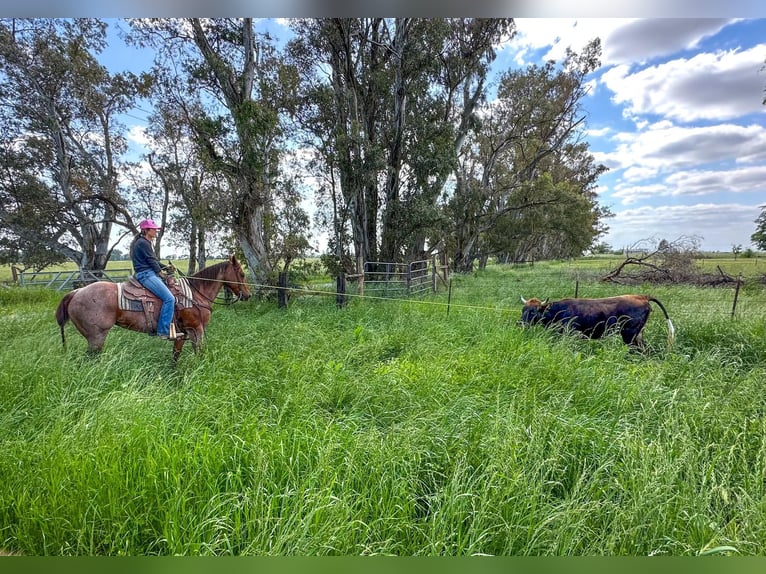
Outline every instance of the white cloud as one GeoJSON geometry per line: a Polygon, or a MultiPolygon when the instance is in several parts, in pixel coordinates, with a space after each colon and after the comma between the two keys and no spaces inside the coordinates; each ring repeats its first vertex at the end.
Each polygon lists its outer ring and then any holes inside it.
{"type": "Polygon", "coordinates": [[[652,184],[635,186],[627,183],[620,183],[615,186],[615,191],[611,194],[611,198],[621,198],[623,205],[630,205],[642,200],[660,197],[687,197],[712,195],[724,192],[731,193],[763,193],[766,189],[766,165],[753,167],[730,170],[711,170],[679,171],[670,175],[661,182],[652,184]]]}
{"type": "Polygon", "coordinates": [[[516,53],[516,60],[521,66],[527,62],[526,58],[531,52],[547,48],[542,59],[560,60],[568,47],[577,52],[595,38],[600,38],[602,45],[602,66],[611,66],[615,64],[644,62],[656,57],[670,54],[697,46],[702,39],[715,34],[736,20],[707,18],[652,18],[648,19],[628,18],[516,18],[517,35],[506,48],[516,53]]]}
{"type": "Polygon", "coordinates": [[[602,37],[605,64],[645,62],[653,58],[672,54],[682,50],[694,48],[706,37],[715,35],[733,20],[705,18],[700,19],[690,18],[653,18],[632,20],[612,30],[608,30],[602,37]]]}
{"type": "Polygon", "coordinates": [[[604,137],[608,135],[612,131],[610,127],[603,127],[598,129],[589,129],[585,132],[587,136],[592,137],[604,137]]]}
{"type": "Polygon", "coordinates": [[[765,78],[761,72],[766,54],[766,45],[762,44],[746,50],[711,53],[702,53],[690,58],[679,58],[632,73],[628,65],[615,66],[603,74],[601,80],[606,87],[614,93],[613,102],[618,105],[624,105],[624,116],[655,114],[683,122],[702,120],[728,120],[752,113],[764,113],[763,90],[765,78]]]}
{"type": "Polygon", "coordinates": [[[636,182],[659,174],[706,164],[727,162],[752,163],[766,160],[766,127],[755,124],[744,126],[733,124],[693,127],[680,127],[664,121],[637,132],[620,132],[612,138],[617,144],[613,151],[593,153],[597,160],[613,169],[625,169],[624,178],[629,181],[636,182]]]}
{"type": "Polygon", "coordinates": [[[553,59],[558,61],[564,57],[567,47],[579,53],[586,44],[595,38],[607,35],[631,23],[635,19],[615,18],[585,18],[581,19],[567,18],[515,18],[517,34],[507,46],[508,50],[515,53],[515,60],[520,66],[532,62],[526,58],[533,56],[531,52],[547,48],[542,60],[553,59]]]}
{"type": "Polygon", "coordinates": [[[146,134],[146,127],[138,125],[132,125],[129,130],[127,135],[127,139],[137,145],[146,148],[149,144],[149,139],[146,134]]]}

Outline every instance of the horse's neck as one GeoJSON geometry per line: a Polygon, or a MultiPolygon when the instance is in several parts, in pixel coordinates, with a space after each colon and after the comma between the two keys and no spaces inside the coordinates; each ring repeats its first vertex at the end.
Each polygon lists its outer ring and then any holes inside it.
{"type": "Polygon", "coordinates": [[[223,282],[218,277],[213,279],[209,279],[199,280],[195,282],[195,287],[199,293],[200,293],[210,301],[214,299],[222,288],[223,282]]]}

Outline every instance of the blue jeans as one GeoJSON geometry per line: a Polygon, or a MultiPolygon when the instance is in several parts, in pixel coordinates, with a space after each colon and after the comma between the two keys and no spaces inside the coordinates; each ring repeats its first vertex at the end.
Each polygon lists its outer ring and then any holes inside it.
{"type": "Polygon", "coordinates": [[[157,324],[157,334],[161,336],[164,335],[169,335],[170,324],[172,319],[175,305],[175,298],[163,281],[153,270],[147,270],[139,273],[135,274],[136,279],[145,287],[162,300],[161,308],[157,324]]]}

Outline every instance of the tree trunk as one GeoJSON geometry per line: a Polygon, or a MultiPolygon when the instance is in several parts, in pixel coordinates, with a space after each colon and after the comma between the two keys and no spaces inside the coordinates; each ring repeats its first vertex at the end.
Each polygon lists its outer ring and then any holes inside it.
{"type": "Polygon", "coordinates": [[[263,230],[263,206],[255,206],[250,212],[237,230],[238,239],[251,274],[257,283],[267,284],[272,269],[268,257],[268,253],[263,230]]]}
{"type": "Polygon", "coordinates": [[[200,271],[206,267],[207,252],[206,254],[206,244],[205,233],[204,229],[199,228],[198,232],[197,251],[197,262],[200,271]]]}

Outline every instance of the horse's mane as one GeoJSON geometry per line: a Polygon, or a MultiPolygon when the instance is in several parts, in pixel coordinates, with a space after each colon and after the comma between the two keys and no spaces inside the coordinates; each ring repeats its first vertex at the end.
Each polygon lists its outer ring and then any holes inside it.
{"type": "Polygon", "coordinates": [[[219,276],[219,271],[223,266],[232,264],[229,260],[220,262],[202,269],[192,275],[187,277],[191,284],[195,286],[195,279],[199,279],[203,281],[210,280],[216,280],[219,276]]]}

